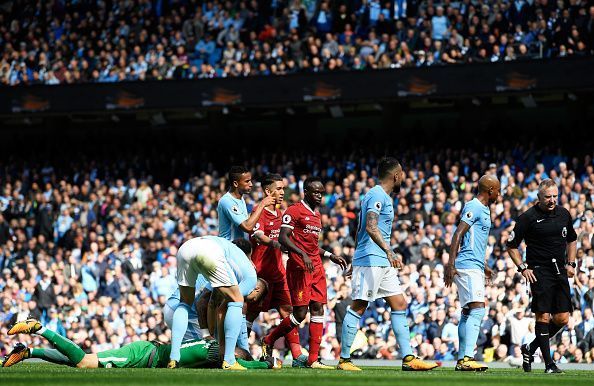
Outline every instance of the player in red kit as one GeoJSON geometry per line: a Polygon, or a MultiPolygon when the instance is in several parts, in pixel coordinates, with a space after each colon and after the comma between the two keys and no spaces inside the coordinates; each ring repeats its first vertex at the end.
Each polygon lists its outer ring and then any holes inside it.
{"type": "MultiPolygon", "coordinates": [[[[287,317],[292,313],[291,299],[286,279],[286,273],[282,258],[281,245],[278,241],[282,219],[282,214],[279,208],[284,196],[284,184],[281,176],[277,174],[267,174],[261,183],[266,196],[272,196],[275,200],[275,204],[270,205],[265,208],[254,228],[251,237],[253,250],[251,258],[259,277],[268,282],[268,289],[267,296],[259,303],[249,303],[246,316],[248,331],[250,330],[253,322],[258,316],[261,311],[267,311],[271,309],[277,309],[283,319],[287,317]]],[[[302,355],[298,331],[294,329],[284,336],[295,359],[302,355]]]]}
{"type": "Polygon", "coordinates": [[[347,267],[344,259],[329,252],[319,248],[319,235],[322,230],[321,217],[316,209],[321,203],[324,187],[320,179],[312,176],[304,181],[304,200],[289,207],[283,215],[279,241],[288,251],[289,257],[287,264],[287,281],[289,286],[293,308],[293,312],[280,323],[263,341],[263,355],[270,355],[270,345],[279,337],[285,335],[296,328],[306,317],[308,309],[311,315],[309,328],[309,356],[306,363],[298,357],[293,363],[293,367],[307,367],[321,369],[333,369],[333,367],[325,365],[318,358],[323,333],[324,311],[324,306],[327,302],[326,276],[322,263],[322,256],[326,257],[343,268],[347,267]]]}

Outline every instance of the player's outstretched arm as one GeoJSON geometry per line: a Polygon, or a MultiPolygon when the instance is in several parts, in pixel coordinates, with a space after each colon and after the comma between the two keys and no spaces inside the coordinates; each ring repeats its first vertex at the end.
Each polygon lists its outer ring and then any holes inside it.
{"type": "Polygon", "coordinates": [[[239,225],[244,232],[249,233],[253,231],[253,229],[257,222],[264,208],[275,203],[274,197],[270,196],[265,196],[248,218],[239,225]]]}
{"type": "Polygon", "coordinates": [[[276,240],[274,240],[265,235],[264,233],[260,231],[261,232],[254,233],[252,237],[260,244],[268,246],[271,246],[276,249],[281,249],[281,244],[276,240]]]}
{"type": "Polygon", "coordinates": [[[321,248],[319,248],[319,256],[322,257],[327,257],[334,263],[340,266],[343,270],[346,269],[347,265],[345,259],[321,248]]]}
{"type": "Polygon", "coordinates": [[[464,236],[469,229],[470,228],[469,224],[463,221],[460,221],[452,238],[449,255],[449,259],[446,265],[444,277],[446,288],[452,285],[454,277],[457,273],[455,266],[455,261],[457,257],[461,242],[464,236]]]}

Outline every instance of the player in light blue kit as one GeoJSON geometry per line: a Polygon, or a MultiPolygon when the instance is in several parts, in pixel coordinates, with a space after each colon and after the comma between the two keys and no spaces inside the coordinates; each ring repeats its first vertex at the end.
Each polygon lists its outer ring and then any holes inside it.
{"type": "Polygon", "coordinates": [[[431,370],[439,365],[428,363],[414,356],[410,343],[410,333],[406,314],[407,304],[400,285],[397,269],[402,268],[403,262],[395,256],[390,244],[394,215],[393,200],[389,194],[399,192],[403,176],[403,169],[395,158],[384,158],[379,161],[378,168],[379,183],[365,194],[362,201],[356,238],[357,244],[353,259],[352,286],[353,303],[348,309],[342,325],[342,343],[340,359],[337,370],[360,371],[350,360],[351,347],[359,328],[359,320],[370,302],[383,297],[391,308],[391,319],[392,327],[398,343],[403,360],[402,368],[406,371],[420,371],[431,370]]]}
{"type": "Polygon", "coordinates": [[[180,302],[174,312],[172,320],[172,346],[168,368],[174,368],[178,366],[181,345],[188,326],[188,320],[195,295],[195,284],[199,274],[203,275],[213,289],[213,296],[215,291],[227,299],[227,309],[224,321],[224,342],[225,352],[222,368],[228,370],[246,370],[237,363],[233,355],[237,341],[240,335],[242,323],[242,311],[245,297],[255,288],[257,280],[255,269],[248,256],[251,252],[251,246],[248,240],[238,238],[234,243],[219,237],[207,236],[194,238],[184,242],[179,249],[176,257],[178,270],[177,277],[180,293],[180,302]]]}
{"type": "Polygon", "coordinates": [[[248,212],[245,201],[242,195],[251,193],[252,187],[252,176],[247,168],[240,166],[232,166],[229,172],[229,180],[230,186],[229,191],[218,201],[217,211],[219,222],[219,236],[230,241],[239,238],[247,238],[247,233],[251,232],[256,224],[264,208],[275,203],[274,197],[270,196],[265,196],[250,216],[248,212]]]}
{"type": "Polygon", "coordinates": [[[475,361],[474,356],[474,351],[485,312],[485,279],[490,280],[493,273],[485,264],[487,242],[491,225],[491,216],[489,205],[497,201],[500,191],[500,183],[495,175],[484,175],[479,179],[478,195],[472,200],[466,203],[461,215],[461,220],[453,236],[450,249],[450,257],[445,269],[445,285],[449,287],[452,283],[456,284],[462,309],[462,315],[458,326],[459,342],[459,351],[456,371],[486,371],[488,367],[475,361]]]}

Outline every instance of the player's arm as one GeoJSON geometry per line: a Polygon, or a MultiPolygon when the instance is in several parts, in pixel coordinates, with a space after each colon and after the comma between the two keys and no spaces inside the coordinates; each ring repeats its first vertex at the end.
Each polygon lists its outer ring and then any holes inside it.
{"type": "Polygon", "coordinates": [[[313,263],[311,259],[308,254],[295,245],[289,237],[292,232],[292,228],[287,227],[284,223],[280,231],[279,240],[280,244],[290,252],[292,252],[297,255],[301,256],[302,259],[306,268],[309,272],[313,272],[314,268],[313,263]]]}
{"type": "Polygon", "coordinates": [[[466,233],[470,229],[470,225],[466,222],[461,220],[458,225],[454,234],[452,238],[449,255],[449,259],[446,265],[445,270],[444,277],[446,288],[452,285],[454,277],[457,273],[455,266],[455,261],[457,257],[460,247],[461,241],[466,233]]]}
{"type": "Polygon", "coordinates": [[[319,248],[319,254],[320,258],[324,257],[328,257],[331,261],[340,266],[343,270],[346,269],[347,264],[345,260],[343,258],[321,248],[319,248]]]}
{"type": "Polygon", "coordinates": [[[577,235],[573,226],[573,222],[570,214],[568,212],[567,233],[567,246],[566,250],[567,256],[567,263],[566,267],[567,273],[570,278],[575,276],[575,269],[572,265],[576,263],[577,247],[577,235]]]}
{"type": "Polygon", "coordinates": [[[244,232],[249,233],[251,232],[258,221],[265,207],[271,205],[275,203],[274,197],[270,196],[265,196],[262,200],[256,207],[249,217],[244,221],[239,224],[239,226],[244,232]]]}
{"type": "Polygon", "coordinates": [[[208,317],[210,297],[212,292],[205,288],[197,299],[196,298],[195,304],[198,317],[198,322],[202,331],[203,338],[212,338],[212,332],[208,328],[208,317]]]}
{"type": "Polygon", "coordinates": [[[281,244],[276,240],[272,239],[265,235],[263,231],[259,230],[260,231],[257,231],[252,234],[252,238],[254,239],[260,244],[268,246],[271,246],[276,249],[281,249],[281,244]]]}
{"type": "Polygon", "coordinates": [[[523,262],[523,260],[518,248],[524,237],[525,229],[529,220],[525,214],[519,217],[506,243],[508,253],[513,262],[518,268],[519,271],[526,280],[530,283],[536,282],[537,280],[532,270],[528,268],[527,264],[523,262]]]}
{"type": "Polygon", "coordinates": [[[379,213],[369,210],[366,215],[366,231],[374,243],[376,243],[386,254],[388,260],[393,267],[399,269],[403,267],[402,261],[394,256],[394,252],[392,250],[389,245],[387,245],[382,236],[378,226],[379,217],[379,213]]]}

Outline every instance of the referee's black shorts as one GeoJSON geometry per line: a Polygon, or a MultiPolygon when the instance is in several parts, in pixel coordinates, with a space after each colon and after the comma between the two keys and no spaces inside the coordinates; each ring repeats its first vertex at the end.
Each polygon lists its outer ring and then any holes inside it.
{"type": "Polygon", "coordinates": [[[554,267],[542,266],[536,266],[532,268],[537,281],[530,285],[533,298],[531,308],[533,312],[539,312],[555,314],[573,311],[570,292],[568,277],[564,268],[560,269],[560,275],[554,267]]]}

